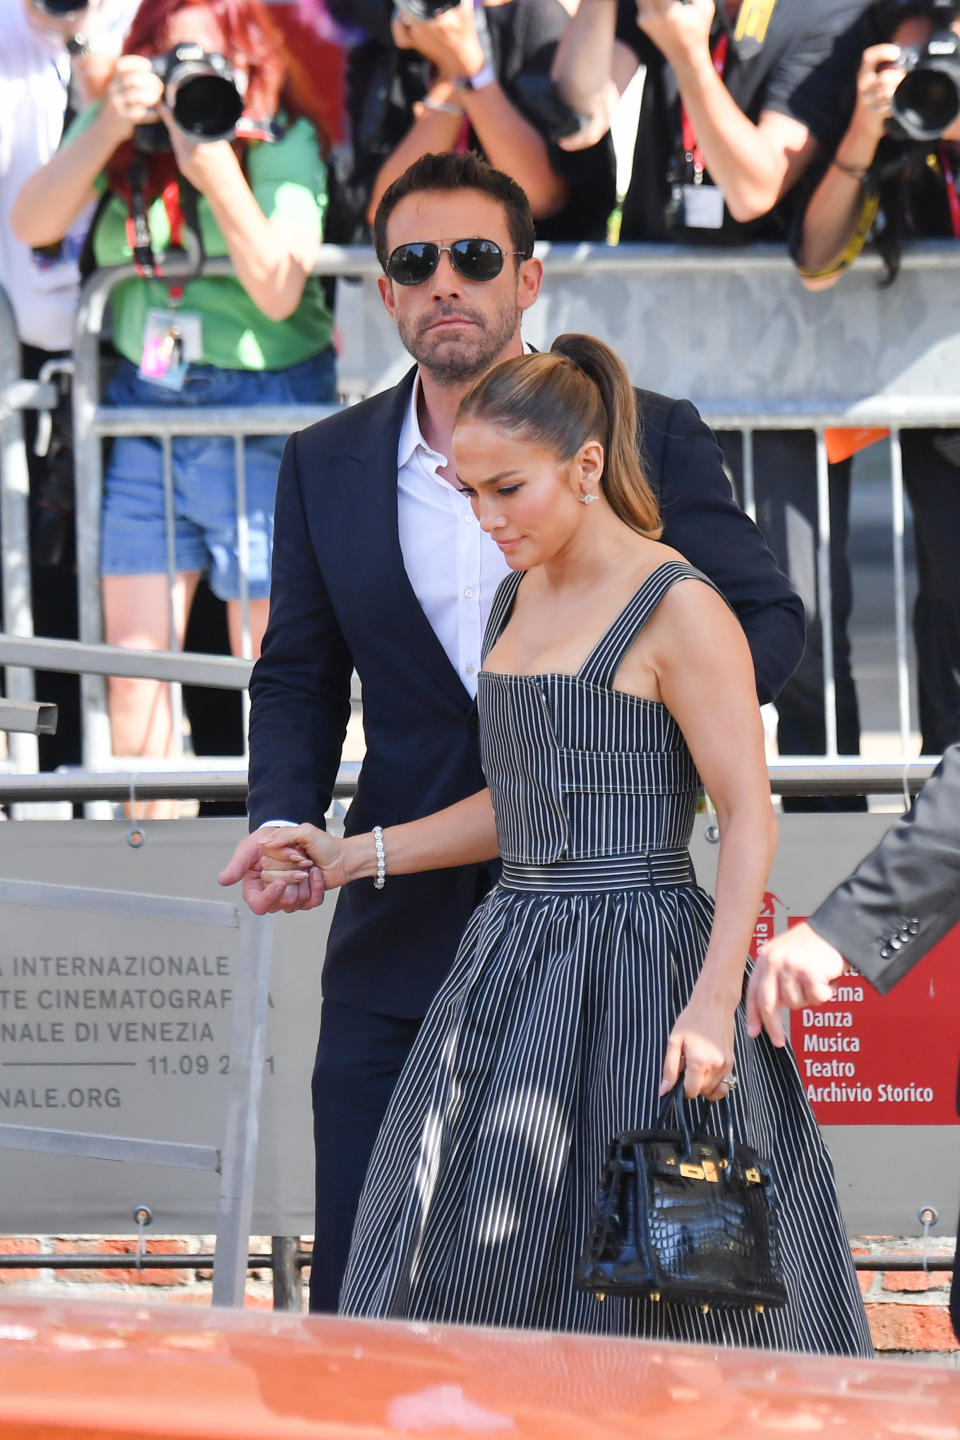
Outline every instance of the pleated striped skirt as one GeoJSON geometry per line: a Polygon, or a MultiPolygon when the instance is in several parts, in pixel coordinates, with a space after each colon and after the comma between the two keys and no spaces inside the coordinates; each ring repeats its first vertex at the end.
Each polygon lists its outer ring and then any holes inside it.
{"type": "MultiPolygon", "coordinates": [[[[506,864],[500,883],[472,917],[448,979],[431,1007],[387,1113],[368,1169],[340,1302],[347,1314],[622,1335],[859,1356],[873,1354],[867,1324],[837,1201],[832,1169],[791,1052],[748,1037],[742,1004],[736,1018],[737,1089],[730,1096],[735,1129],[772,1162],[781,1206],[782,1248],[789,1304],[781,1310],[701,1310],[638,1298],[598,1299],[573,1287],[574,1268],[590,1222],[606,1147],[616,1132],[655,1125],[666,1040],[699,975],[712,921],[712,900],[681,871],[685,856],[651,856],[652,869],[610,860],[541,867],[506,864]]],[[[708,1131],[718,1128],[709,1102],[694,1102],[708,1131]]]]}

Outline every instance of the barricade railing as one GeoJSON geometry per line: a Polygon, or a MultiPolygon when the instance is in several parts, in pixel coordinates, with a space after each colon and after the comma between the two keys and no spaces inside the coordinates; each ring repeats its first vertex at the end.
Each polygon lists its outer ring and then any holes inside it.
{"type": "MultiPolygon", "coordinates": [[[[692,398],[711,425],[743,435],[743,502],[752,511],[754,486],[753,439],[764,429],[808,429],[816,436],[819,520],[818,586],[823,632],[826,760],[838,760],[831,612],[829,483],[824,431],[835,426],[890,428],[891,562],[899,741],[896,759],[902,763],[910,753],[910,683],[904,547],[904,507],[900,433],[903,428],[960,425],[960,402],[952,382],[960,362],[960,293],[953,281],[960,262],[955,246],[933,242],[908,250],[897,286],[879,293],[880,264],[865,255],[837,292],[816,296],[803,291],[785,254],[774,246],[712,253],[665,246],[544,245],[537,250],[547,264],[541,301],[525,315],[525,335],[540,349],[562,330],[588,329],[605,337],[623,357],[634,380],[651,389],[692,398]]],[[[114,410],[100,400],[99,347],[110,295],[115,285],[135,275],[131,266],[91,276],[80,299],[75,342],[74,428],[77,468],[78,575],[81,641],[89,645],[102,640],[99,546],[103,439],[122,434],[148,434],[161,438],[169,511],[172,493],[173,436],[224,433],[234,437],[239,500],[244,490],[243,441],[248,435],[285,434],[331,412],[328,406],[284,406],[262,413],[236,408],[114,410]]],[[[367,249],[323,246],[315,273],[356,280],[338,287],[338,323],[346,343],[339,362],[341,392],[355,398],[393,383],[411,364],[376,293],[377,261],[367,249]]],[[[114,769],[104,679],[92,672],[82,678],[84,771],[114,769]]],[[[233,274],[229,258],[206,260],[206,275],[233,274]]],[[[207,763],[180,756],[184,770],[207,763]]]]}
{"type": "MultiPolygon", "coordinates": [[[[19,335],[14,312],[7,291],[0,285],[0,536],[2,540],[2,561],[0,572],[5,630],[21,637],[32,635],[32,597],[29,552],[29,476],[21,410],[36,405],[40,397],[37,385],[22,379],[19,335]]],[[[21,771],[38,769],[37,737],[28,733],[11,733],[7,742],[11,762],[21,771]]],[[[13,666],[6,673],[6,694],[12,701],[29,702],[35,699],[32,670],[13,666]]]]}
{"type": "Polygon", "coordinates": [[[54,1155],[195,1169],[219,1174],[212,1299],[215,1305],[242,1307],[247,1275],[267,1019],[272,930],[271,917],[256,917],[244,906],[220,902],[50,883],[0,879],[0,905],[33,906],[156,921],[183,921],[195,925],[235,928],[239,934],[234,972],[227,1109],[221,1144],[215,1146],[0,1122],[0,1148],[54,1155]]]}

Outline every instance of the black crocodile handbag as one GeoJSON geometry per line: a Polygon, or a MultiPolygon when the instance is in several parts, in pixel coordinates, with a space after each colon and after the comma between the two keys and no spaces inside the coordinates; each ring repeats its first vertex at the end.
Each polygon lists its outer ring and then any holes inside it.
{"type": "Polygon", "coordinates": [[[715,1306],[781,1306],[787,1302],[779,1251],[776,1194],[771,1168],[751,1147],[735,1139],[727,1100],[717,1102],[725,1133],[721,1139],[701,1133],[690,1135],[682,1079],[664,1100],[658,1124],[673,1122],[675,1127],[623,1132],[609,1145],[593,1220],[575,1275],[575,1285],[600,1297],[621,1295],[709,1308],[715,1306]]]}

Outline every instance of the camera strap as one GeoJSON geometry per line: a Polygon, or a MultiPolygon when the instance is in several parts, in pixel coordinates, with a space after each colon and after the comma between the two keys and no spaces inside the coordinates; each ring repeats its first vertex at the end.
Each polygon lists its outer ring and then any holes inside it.
{"type": "Polygon", "coordinates": [[[955,239],[960,239],[960,195],[958,191],[955,171],[945,142],[941,141],[939,148],[939,158],[944,180],[952,231],[955,239]]]}
{"type": "MultiPolygon", "coordinates": [[[[165,280],[162,267],[154,254],[146,193],[147,165],[142,156],[136,155],[128,168],[129,210],[126,225],[127,238],[138,274],[142,278],[165,280]]],[[[198,274],[202,265],[203,253],[197,210],[197,192],[183,176],[175,176],[168,181],[160,195],[168,218],[171,247],[182,248],[185,230],[194,238],[198,258],[193,274],[198,274]]],[[[171,303],[177,303],[182,297],[184,284],[192,275],[169,283],[171,303]]]]}

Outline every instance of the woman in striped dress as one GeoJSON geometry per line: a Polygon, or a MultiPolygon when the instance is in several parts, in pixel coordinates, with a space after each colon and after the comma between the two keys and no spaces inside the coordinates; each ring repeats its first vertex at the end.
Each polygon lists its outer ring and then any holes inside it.
{"type": "Polygon", "coordinates": [[[361,1199],[340,1305],[346,1314],[585,1331],[859,1355],[871,1353],[868,1327],[837,1204],[832,1171],[791,1052],[747,1035],[741,1000],[747,951],[776,843],[751,658],[738,623],[707,579],[659,541],[659,514],[637,458],[634,395],[617,356],[589,336],[564,336],[545,354],[508,359],[481,379],[460,406],[454,444],[459,480],[513,569],[498,591],[487,630],[478,698],[482,760],[489,788],[429,818],[341,840],[304,825],[264,852],[265,881],[317,863],[329,888],[356,881],[389,885],[389,876],[501,857],[502,877],[469,922],[451,972],[426,1017],[380,1130],[361,1199]],[[617,1131],[655,1125],[660,1099],[681,1072],[695,1108],[711,1129],[710,1102],[728,1094],[737,1131],[773,1163],[780,1203],[787,1306],[780,1310],[702,1310],[636,1298],[598,1299],[574,1288],[574,1266],[586,1234],[607,1144],[617,1131]],[[721,835],[716,906],[696,884],[687,851],[701,779],[716,805],[721,835]]]}

